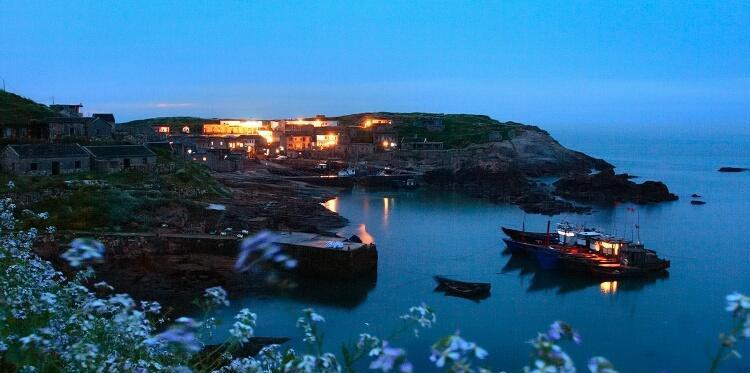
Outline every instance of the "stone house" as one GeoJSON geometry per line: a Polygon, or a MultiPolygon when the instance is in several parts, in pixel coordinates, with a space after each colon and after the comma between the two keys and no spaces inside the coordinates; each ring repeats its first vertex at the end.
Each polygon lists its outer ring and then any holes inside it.
{"type": "Polygon", "coordinates": [[[0,161],[3,170],[14,174],[35,176],[44,175],[55,175],[86,171],[90,170],[90,154],[78,144],[26,144],[22,145],[9,145],[1,152],[0,161]]]}
{"type": "Polygon", "coordinates": [[[91,168],[96,171],[105,172],[114,172],[129,169],[152,169],[156,164],[156,154],[144,145],[105,145],[103,146],[88,146],[82,147],[91,155],[91,168]]]}
{"type": "Polygon", "coordinates": [[[65,138],[111,139],[114,131],[114,125],[99,117],[56,117],[47,120],[47,137],[51,140],[59,140],[65,138]]]}
{"type": "Polygon", "coordinates": [[[114,129],[114,124],[100,117],[93,117],[89,118],[84,118],[87,119],[85,126],[86,130],[86,137],[89,139],[111,139],[113,135],[114,129]]]}
{"type": "Polygon", "coordinates": [[[112,124],[114,126],[116,123],[114,115],[111,113],[96,113],[91,116],[94,118],[99,118],[107,122],[112,124]]]}

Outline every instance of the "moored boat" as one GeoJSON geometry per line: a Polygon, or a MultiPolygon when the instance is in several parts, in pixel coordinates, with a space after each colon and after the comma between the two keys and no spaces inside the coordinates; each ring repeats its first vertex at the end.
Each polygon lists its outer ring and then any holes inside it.
{"type": "Polygon", "coordinates": [[[478,298],[489,295],[491,287],[491,283],[473,282],[467,282],[449,279],[443,276],[433,276],[438,285],[438,290],[442,290],[450,294],[468,298],[478,298]]]}
{"type": "Polygon", "coordinates": [[[634,242],[611,236],[585,227],[575,227],[566,223],[560,223],[554,233],[549,233],[528,232],[502,227],[503,232],[510,238],[503,239],[509,251],[514,255],[525,254],[534,258],[542,269],[562,269],[574,272],[579,272],[594,276],[610,278],[636,277],[666,271],[670,266],[670,261],[658,257],[655,251],[645,248],[641,242],[634,242]]]}

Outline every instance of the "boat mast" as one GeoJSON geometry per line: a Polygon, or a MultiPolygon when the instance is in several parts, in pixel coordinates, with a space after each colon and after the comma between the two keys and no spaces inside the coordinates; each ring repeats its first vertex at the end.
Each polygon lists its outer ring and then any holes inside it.
{"type": "Polygon", "coordinates": [[[639,244],[641,243],[640,232],[639,213],[639,211],[635,211],[637,212],[637,221],[635,226],[637,233],[638,242],[639,244]]]}
{"type": "Polygon", "coordinates": [[[545,239],[545,246],[548,246],[550,241],[549,242],[550,228],[551,221],[548,219],[547,223],[547,227],[545,239]]]}

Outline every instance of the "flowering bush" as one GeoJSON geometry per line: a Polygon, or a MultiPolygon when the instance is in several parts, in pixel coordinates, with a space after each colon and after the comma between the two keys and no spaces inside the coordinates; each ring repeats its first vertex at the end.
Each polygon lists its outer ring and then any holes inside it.
{"type": "MultiPolygon", "coordinates": [[[[241,346],[253,338],[258,316],[244,308],[235,317],[227,340],[220,345],[206,346],[202,341],[213,333],[217,323],[210,313],[215,307],[229,305],[227,293],[221,286],[206,289],[203,297],[195,302],[205,311],[203,321],[181,316],[171,323],[157,302],[135,302],[128,294],[110,294],[114,289],[103,281],[93,284],[94,292],[85,286],[94,278],[94,271],[89,264],[104,260],[105,251],[102,243],[88,239],[78,239],[60,256],[79,271],[70,279],[31,251],[33,241],[39,234],[36,229],[19,230],[14,213],[15,205],[8,199],[0,199],[0,367],[4,371],[65,371],[118,372],[122,371],[211,372],[256,372],[303,373],[356,372],[359,367],[382,372],[412,373],[414,368],[407,351],[371,334],[361,334],[355,344],[342,346],[340,357],[324,350],[322,327],[327,320],[309,307],[297,321],[305,347],[302,353],[276,345],[265,346],[256,356],[234,356],[241,346]]],[[[548,329],[529,342],[533,349],[526,372],[575,372],[575,364],[559,344],[566,341],[581,343],[580,335],[568,324],[556,320],[548,329]]],[[[457,332],[437,340],[425,354],[416,355],[417,359],[431,362],[435,368],[447,372],[488,373],[493,371],[484,367],[475,368],[489,353],[457,332]]],[[[268,232],[243,240],[236,265],[237,271],[262,270],[262,265],[277,264],[287,269],[296,267],[296,261],[282,253],[268,232]]],[[[721,345],[711,368],[714,372],[727,357],[738,356],[733,347],[738,339],[750,338],[750,298],[737,292],[727,296],[727,310],[737,322],[731,331],[721,335],[721,345]]],[[[420,329],[431,328],[438,320],[432,309],[424,304],[410,308],[401,318],[403,326],[397,333],[411,329],[418,338],[420,329]]],[[[593,373],[616,373],[614,366],[604,357],[593,357],[588,361],[587,368],[593,373]]],[[[45,219],[47,214],[32,214],[34,219],[45,219]]],[[[48,234],[54,233],[54,227],[49,227],[48,234]]]]}

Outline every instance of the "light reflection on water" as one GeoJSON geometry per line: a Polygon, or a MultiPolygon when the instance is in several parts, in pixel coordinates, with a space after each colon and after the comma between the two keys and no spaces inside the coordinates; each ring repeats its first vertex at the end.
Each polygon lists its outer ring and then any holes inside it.
{"type": "Polygon", "coordinates": [[[605,281],[600,284],[600,292],[603,294],[613,294],[617,292],[618,286],[618,282],[616,281],[605,281]]]}
{"type": "MultiPolygon", "coordinates": [[[[293,326],[300,310],[311,305],[327,317],[326,347],[335,350],[361,332],[386,335],[401,324],[397,317],[410,306],[424,302],[436,310],[440,322],[418,340],[404,338],[398,342],[413,355],[416,371],[425,371],[430,365],[426,355],[419,355],[434,339],[457,330],[491,352],[486,365],[514,371],[528,362],[528,340],[555,320],[563,320],[575,326],[584,337],[583,345],[570,347],[569,352],[582,369],[588,356],[605,355],[622,371],[705,371],[710,362],[703,353],[688,353],[716,348],[717,334],[731,326],[731,319],[724,311],[724,295],[735,290],[750,292],[750,260],[745,221],[750,221],[750,173],[728,175],[715,172],[719,165],[750,164],[750,152],[738,152],[750,143],[750,135],[732,136],[704,132],[687,146],[678,145],[699,136],[688,134],[682,140],[671,133],[668,141],[658,141],[650,130],[637,134],[630,131],[621,136],[601,136],[599,132],[570,131],[567,145],[618,164],[618,171],[639,175],[639,180],[663,180],[681,199],[675,202],[638,206],[635,214],[627,204],[612,208],[597,207],[591,215],[563,215],[552,219],[599,227],[637,240],[639,232],[631,228],[640,222],[640,235],[646,245],[673,262],[668,276],[654,279],[607,281],[537,270],[532,262],[503,255],[501,225],[519,228],[525,223],[527,230],[543,231],[548,217],[524,213],[514,206],[493,204],[452,193],[427,191],[403,192],[351,191],[323,204],[352,222],[338,234],[355,234],[376,241],[379,257],[377,284],[354,288],[343,282],[334,287],[311,281],[305,297],[249,296],[232,302],[234,312],[245,306],[260,314],[258,335],[300,336],[293,326]],[[478,304],[433,292],[435,274],[444,274],[467,280],[492,282],[492,296],[478,304]],[[702,194],[708,204],[699,208],[688,204],[692,193],[702,194]],[[348,303],[337,300],[344,293],[352,294],[348,303]],[[322,294],[332,295],[323,302],[313,302],[322,294]]],[[[728,372],[748,368],[747,359],[729,362],[728,372]]],[[[750,343],[738,344],[739,353],[750,356],[750,343]]],[[[231,321],[231,311],[224,320],[231,321]]]]}
{"type": "Polygon", "coordinates": [[[335,213],[338,213],[338,208],[339,200],[338,198],[334,198],[322,203],[324,207],[331,211],[335,213]]]}

